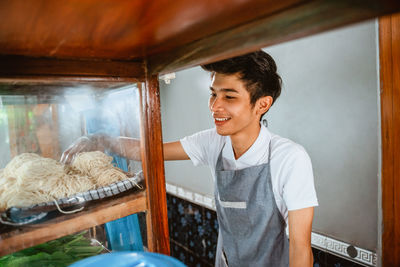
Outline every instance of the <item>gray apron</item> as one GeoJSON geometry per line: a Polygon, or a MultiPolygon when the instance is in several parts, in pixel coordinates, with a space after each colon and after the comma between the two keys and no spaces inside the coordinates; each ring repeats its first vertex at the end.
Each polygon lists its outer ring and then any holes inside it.
{"type": "Polygon", "coordinates": [[[241,267],[246,266],[269,266],[274,267],[289,266],[289,243],[285,231],[286,223],[276,204],[272,188],[270,167],[271,147],[269,147],[269,158],[268,163],[239,170],[223,170],[222,157],[222,149],[219,155],[216,166],[215,199],[219,228],[219,232],[215,265],[220,267],[229,265],[233,267],[237,266],[241,267]]]}

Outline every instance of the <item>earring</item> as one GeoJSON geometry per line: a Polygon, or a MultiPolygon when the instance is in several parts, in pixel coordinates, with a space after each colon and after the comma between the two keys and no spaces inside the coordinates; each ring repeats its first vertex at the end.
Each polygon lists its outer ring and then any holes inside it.
{"type": "Polygon", "coordinates": [[[266,118],[265,118],[263,119],[262,120],[262,124],[266,127],[268,127],[268,122],[266,118]]]}

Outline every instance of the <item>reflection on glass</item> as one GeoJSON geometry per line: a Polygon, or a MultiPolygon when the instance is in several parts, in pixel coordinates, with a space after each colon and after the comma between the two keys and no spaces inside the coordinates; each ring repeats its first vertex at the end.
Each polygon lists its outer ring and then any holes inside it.
{"type": "Polygon", "coordinates": [[[7,163],[15,156],[27,152],[36,153],[42,156],[59,160],[62,152],[79,137],[86,134],[101,132],[113,136],[127,136],[136,138],[140,137],[139,99],[138,90],[134,84],[111,90],[93,90],[88,86],[77,88],[64,88],[59,95],[0,95],[0,148],[2,152],[0,163],[0,168],[4,168],[7,163]]]}

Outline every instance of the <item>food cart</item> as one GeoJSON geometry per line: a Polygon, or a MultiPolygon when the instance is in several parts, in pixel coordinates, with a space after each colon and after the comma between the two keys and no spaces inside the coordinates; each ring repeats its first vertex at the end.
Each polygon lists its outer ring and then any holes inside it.
{"type": "MultiPolygon", "coordinates": [[[[159,76],[167,73],[249,52],[259,48],[305,36],[368,19],[393,13],[400,10],[400,2],[391,0],[349,1],[309,1],[295,0],[273,1],[250,0],[244,1],[196,1],[192,0],[164,1],[126,1],[90,0],[52,1],[48,0],[34,1],[13,0],[0,2],[0,71],[1,95],[37,96],[40,104],[54,105],[59,102],[51,100],[70,91],[79,92],[86,86],[96,93],[117,91],[131,85],[137,93],[138,109],[130,114],[139,117],[141,148],[141,166],[144,176],[146,190],[90,203],[79,213],[61,215],[33,227],[7,227],[0,234],[0,255],[4,255],[139,212],[146,212],[148,250],[169,255],[169,243],[163,158],[159,87],[159,76]]],[[[384,234],[383,257],[387,264],[400,261],[395,255],[400,255],[399,219],[391,225],[393,234],[384,234]],[[385,242],[398,245],[385,248],[385,242]],[[394,248],[398,253],[389,252],[394,248]]],[[[87,124],[78,127],[81,135],[87,133],[87,124]]],[[[396,201],[392,198],[382,204],[391,206],[396,201]]],[[[54,140],[49,149],[54,148],[61,140],[54,140]]],[[[53,150],[53,157],[59,156],[60,148],[53,150]]],[[[391,219],[390,215],[384,211],[384,221],[391,219]]],[[[57,122],[57,113],[53,112],[52,120],[57,122]]]]}

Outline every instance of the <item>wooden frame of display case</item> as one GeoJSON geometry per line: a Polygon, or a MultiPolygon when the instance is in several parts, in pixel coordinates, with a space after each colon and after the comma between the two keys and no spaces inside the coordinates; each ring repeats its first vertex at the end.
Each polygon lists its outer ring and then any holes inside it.
{"type": "Polygon", "coordinates": [[[400,48],[400,14],[395,14],[379,18],[380,72],[380,92],[381,114],[382,157],[382,179],[381,183],[382,189],[382,223],[383,227],[382,236],[382,266],[400,266],[400,151],[400,48]]]}
{"type": "MultiPolygon", "coordinates": [[[[159,110],[153,108],[160,105],[158,81],[157,75],[143,81],[143,86],[139,83],[141,109],[141,154],[146,190],[138,193],[126,193],[111,199],[107,198],[87,205],[84,210],[79,213],[59,216],[40,224],[20,227],[15,227],[11,230],[0,234],[0,256],[5,255],[48,241],[117,219],[140,212],[146,212],[147,234],[147,246],[149,251],[155,251],[169,255],[169,242],[164,171],[162,150],[161,119],[159,110]]],[[[50,82],[52,78],[41,78],[43,82],[50,82]]],[[[91,77],[90,81],[98,81],[98,78],[91,77]]],[[[64,82],[70,78],[62,78],[64,82]]],[[[130,77],[129,81],[134,81],[130,77]]]]}
{"type": "Polygon", "coordinates": [[[111,220],[115,220],[128,215],[146,210],[146,193],[142,192],[139,194],[127,195],[123,197],[112,200],[105,200],[85,208],[83,211],[75,214],[61,216],[41,224],[21,227],[1,235],[2,240],[1,251],[1,255],[6,255],[13,252],[64,236],[70,234],[87,229],[91,227],[105,223],[111,220]]]}
{"type": "MultiPolygon", "coordinates": [[[[400,2],[396,0],[364,0],[360,1],[334,0],[274,0],[218,1],[177,0],[173,2],[164,1],[127,1],[89,0],[51,1],[15,0],[0,2],[0,16],[4,22],[0,25],[0,82],[13,83],[20,81],[51,82],[110,82],[117,81],[140,82],[141,112],[141,154],[147,190],[139,194],[133,194],[108,202],[95,204],[85,211],[48,225],[15,231],[14,235],[6,236],[0,235],[0,256],[5,254],[140,211],[147,211],[147,229],[150,251],[169,254],[169,245],[163,160],[158,75],[223,59],[255,50],[263,47],[400,11],[400,2]]],[[[383,233],[382,260],[384,266],[400,266],[399,221],[391,222],[400,212],[399,198],[394,195],[399,192],[398,174],[399,158],[395,153],[398,146],[398,124],[393,123],[398,120],[398,110],[394,105],[397,95],[391,80],[398,81],[398,74],[391,76],[397,65],[383,64],[382,80],[386,81],[382,88],[382,136],[383,158],[382,164],[383,222],[386,229],[383,233]],[[396,253],[389,253],[393,246],[396,253]]],[[[391,42],[388,52],[380,58],[382,62],[398,55],[398,42],[391,42]]],[[[382,41],[389,28],[383,19],[380,24],[385,32],[380,31],[382,41]]],[[[393,27],[389,40],[398,40],[398,29],[393,27]]]]}

